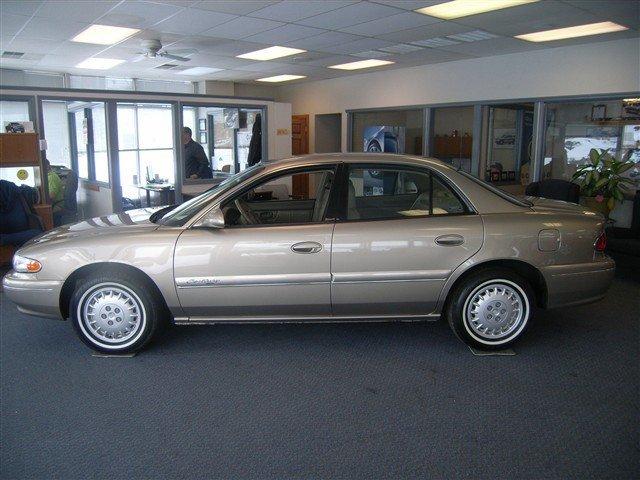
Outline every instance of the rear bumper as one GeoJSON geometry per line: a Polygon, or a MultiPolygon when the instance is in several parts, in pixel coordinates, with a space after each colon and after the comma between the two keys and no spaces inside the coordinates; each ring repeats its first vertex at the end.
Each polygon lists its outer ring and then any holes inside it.
{"type": "Polygon", "coordinates": [[[569,265],[551,266],[541,269],[547,286],[547,297],[546,308],[553,308],[583,304],[593,302],[603,298],[612,282],[615,272],[615,263],[611,258],[604,256],[597,261],[588,263],[569,265]]]}
{"type": "Polygon", "coordinates": [[[50,317],[62,319],[59,304],[60,294],[63,282],[59,281],[39,280],[35,278],[33,274],[22,274],[11,271],[3,277],[2,283],[4,295],[17,305],[19,311],[30,315],[50,317]]]}

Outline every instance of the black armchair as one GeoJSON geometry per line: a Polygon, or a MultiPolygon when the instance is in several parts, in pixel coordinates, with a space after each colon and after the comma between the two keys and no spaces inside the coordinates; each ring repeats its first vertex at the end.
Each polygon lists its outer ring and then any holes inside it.
{"type": "Polygon", "coordinates": [[[526,195],[565,201],[575,203],[579,203],[580,191],[580,186],[574,183],[565,180],[555,179],[551,179],[530,183],[525,190],[526,195]]]}

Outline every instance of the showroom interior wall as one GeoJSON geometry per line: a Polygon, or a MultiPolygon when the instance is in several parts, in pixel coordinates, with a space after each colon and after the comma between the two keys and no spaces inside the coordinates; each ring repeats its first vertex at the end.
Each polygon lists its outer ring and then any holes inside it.
{"type": "MultiPolygon", "coordinates": [[[[25,86],[2,86],[0,88],[0,95],[3,99],[28,100],[33,110],[29,115],[34,122],[37,131],[41,133],[43,120],[42,101],[47,100],[64,100],[104,102],[108,111],[111,106],[114,112],[117,102],[144,102],[170,104],[174,106],[174,112],[181,112],[183,104],[233,106],[249,106],[263,109],[266,114],[263,123],[266,134],[262,138],[270,159],[284,158],[291,155],[291,137],[290,133],[291,105],[264,99],[177,94],[165,94],[138,92],[44,88],[25,86]]],[[[117,180],[118,170],[112,159],[119,157],[117,143],[110,134],[109,147],[109,182],[81,181],[78,193],[78,202],[85,207],[85,216],[91,216],[107,214],[119,209],[120,195],[112,192],[114,185],[119,185],[117,180]]],[[[18,71],[12,72],[10,77],[4,70],[1,80],[18,82],[26,77],[18,71]]],[[[182,171],[181,149],[176,149],[176,171],[182,171]]],[[[179,129],[175,128],[173,145],[180,145],[179,129]]],[[[176,197],[179,201],[182,191],[181,182],[176,182],[176,197]]],[[[49,136],[54,137],[62,132],[44,132],[44,137],[47,142],[49,136]]],[[[51,148],[58,150],[62,148],[52,137],[51,148]]],[[[174,126],[178,125],[178,115],[174,114],[174,126]]],[[[110,122],[108,112],[106,122],[110,122]]]]}
{"type": "Polygon", "coordinates": [[[348,131],[347,111],[361,109],[503,100],[635,92],[640,91],[640,48],[638,38],[545,49],[538,51],[510,54],[393,70],[384,70],[333,79],[283,86],[279,87],[278,100],[291,103],[293,114],[310,114],[309,152],[315,152],[314,114],[342,112],[342,151],[348,151],[348,131]]]}

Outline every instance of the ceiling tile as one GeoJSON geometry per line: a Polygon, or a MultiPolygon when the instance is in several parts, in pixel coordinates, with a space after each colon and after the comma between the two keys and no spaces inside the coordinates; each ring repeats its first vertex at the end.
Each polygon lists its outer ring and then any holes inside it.
{"type": "Polygon", "coordinates": [[[295,22],[299,20],[340,8],[356,3],[357,0],[331,0],[317,1],[285,0],[281,2],[253,12],[249,16],[288,22],[295,22]]]}
{"type": "Polygon", "coordinates": [[[422,49],[424,50],[409,53],[395,57],[399,66],[429,64],[460,60],[473,57],[472,55],[456,52],[451,52],[438,49],[422,49]]]}
{"type": "Polygon", "coordinates": [[[349,54],[356,57],[368,59],[372,59],[383,58],[391,56],[391,53],[382,51],[374,50],[370,50],[366,51],[349,54]]]}
{"type": "Polygon", "coordinates": [[[50,53],[57,47],[57,43],[42,39],[26,38],[19,36],[14,38],[9,47],[8,41],[5,46],[5,39],[8,38],[10,41],[12,37],[3,37],[2,36],[3,44],[0,48],[3,49],[7,49],[14,51],[29,53],[42,54],[50,53]]]}
{"type": "Polygon", "coordinates": [[[193,9],[186,9],[154,25],[154,29],[159,31],[171,33],[182,34],[188,32],[191,34],[197,34],[216,26],[237,18],[237,16],[231,14],[193,9]]]}
{"type": "Polygon", "coordinates": [[[220,38],[239,39],[284,25],[283,23],[274,21],[247,17],[239,17],[226,23],[202,32],[202,35],[208,35],[220,38]]]}
{"type": "Polygon", "coordinates": [[[2,36],[12,36],[18,33],[29,21],[30,17],[26,16],[19,15],[7,14],[3,13],[0,17],[0,28],[2,32],[2,36]]]}
{"type": "Polygon", "coordinates": [[[470,30],[469,26],[465,26],[451,22],[437,22],[429,25],[377,36],[378,38],[389,41],[407,43],[419,40],[453,34],[462,33],[470,30]]]}
{"type": "Polygon", "coordinates": [[[213,55],[205,53],[197,53],[191,56],[192,61],[190,63],[194,64],[194,65],[211,67],[227,69],[231,69],[247,65],[253,62],[242,59],[238,59],[234,57],[228,57],[217,55],[213,55]]]}
{"type": "Polygon", "coordinates": [[[377,4],[389,5],[407,10],[414,10],[428,6],[434,5],[440,3],[442,3],[446,0],[369,0],[377,4]]]}
{"type": "Polygon", "coordinates": [[[33,15],[43,2],[43,0],[3,0],[0,4],[0,14],[3,16],[7,14],[30,16],[33,15]]]}
{"type": "Polygon", "coordinates": [[[414,45],[408,44],[398,44],[385,47],[381,47],[380,50],[391,53],[404,54],[408,53],[422,50],[422,47],[414,45]]]}
{"type": "MultiPolygon", "coordinates": [[[[207,46],[205,51],[208,53],[217,55],[234,57],[238,55],[268,47],[267,45],[250,42],[240,41],[228,41],[222,42],[216,45],[207,46]]],[[[224,39],[215,39],[219,41],[224,39]]]]}
{"type": "MultiPolygon", "coordinates": [[[[104,45],[93,45],[89,44],[66,41],[65,42],[57,43],[55,48],[51,51],[52,54],[62,56],[67,56],[74,59],[79,58],[87,58],[96,55],[105,49],[104,45]]],[[[108,54],[103,56],[108,58],[108,54]]]]}
{"type": "Polygon", "coordinates": [[[602,20],[611,20],[631,28],[640,28],[640,1],[620,0],[567,0],[568,4],[589,12],[597,16],[602,20]]]}
{"type": "Polygon", "coordinates": [[[481,14],[464,17],[456,19],[455,22],[461,24],[466,25],[485,30],[500,29],[514,23],[539,22],[558,22],[562,19],[568,19],[585,14],[585,12],[573,6],[557,1],[542,1],[493,11],[481,14]]]}
{"type": "Polygon", "coordinates": [[[184,7],[189,7],[193,6],[198,3],[199,3],[199,0],[148,0],[153,3],[154,3],[184,7]]]}
{"type": "Polygon", "coordinates": [[[120,4],[96,21],[103,24],[135,28],[148,28],[157,23],[181,11],[183,7],[154,3],[142,0],[126,0],[124,3],[120,4]]]}
{"type": "Polygon", "coordinates": [[[373,20],[389,17],[402,11],[388,6],[366,2],[359,2],[359,3],[351,5],[318,15],[300,20],[296,22],[304,25],[335,30],[361,23],[373,20]]]}
{"type": "Polygon", "coordinates": [[[454,45],[440,47],[441,50],[466,54],[479,57],[486,56],[499,55],[539,49],[545,47],[533,43],[513,38],[496,38],[475,42],[466,42],[454,45]]]}
{"type": "Polygon", "coordinates": [[[321,67],[325,67],[338,64],[350,62],[354,61],[354,58],[352,56],[344,55],[327,55],[327,56],[320,58],[308,61],[302,63],[306,65],[321,67]]]}
{"type": "Polygon", "coordinates": [[[289,70],[296,67],[289,64],[276,62],[272,61],[267,61],[263,62],[254,62],[244,66],[239,67],[235,67],[236,70],[244,71],[267,72],[278,71],[281,73],[290,73],[289,70]]]}
{"type": "Polygon", "coordinates": [[[355,53],[371,49],[378,49],[382,47],[388,47],[393,45],[393,43],[380,40],[373,38],[366,38],[347,43],[334,46],[332,50],[336,53],[348,54],[355,53]]]}
{"type": "Polygon", "coordinates": [[[244,40],[253,42],[277,45],[281,44],[285,42],[290,42],[301,39],[314,36],[325,32],[325,30],[300,25],[290,24],[286,24],[286,25],[247,37],[244,40]]]}
{"type": "Polygon", "coordinates": [[[106,13],[112,8],[119,3],[117,0],[108,0],[97,2],[90,2],[83,0],[66,0],[63,2],[56,0],[46,0],[36,13],[37,17],[52,19],[59,19],[92,23],[92,22],[106,13]]]}
{"type": "Polygon", "coordinates": [[[440,20],[413,12],[403,12],[398,14],[372,21],[363,23],[340,29],[342,31],[349,33],[371,36],[376,36],[430,24],[438,23],[440,20]]]}
{"type": "Polygon", "coordinates": [[[195,8],[225,13],[241,15],[245,15],[278,2],[276,0],[230,0],[226,1],[216,0],[202,0],[194,5],[195,8]]]}
{"type": "Polygon", "coordinates": [[[593,14],[583,11],[578,11],[570,15],[559,15],[551,17],[536,17],[519,21],[501,22],[484,22],[491,28],[481,29],[505,36],[510,36],[572,26],[597,22],[598,18],[593,14]]]}
{"type": "Polygon", "coordinates": [[[298,48],[310,50],[317,50],[321,48],[327,48],[331,51],[331,46],[361,39],[364,37],[340,32],[332,32],[327,32],[295,42],[298,48]]]}
{"type": "Polygon", "coordinates": [[[77,22],[70,22],[58,20],[54,22],[49,20],[36,17],[32,17],[25,27],[20,33],[21,36],[28,38],[35,38],[62,41],[71,39],[90,24],[77,22]]]}

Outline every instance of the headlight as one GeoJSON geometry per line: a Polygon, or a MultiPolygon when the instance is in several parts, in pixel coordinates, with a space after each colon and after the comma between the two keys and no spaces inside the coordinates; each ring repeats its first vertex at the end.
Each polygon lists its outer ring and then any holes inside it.
{"type": "Polygon", "coordinates": [[[18,255],[14,255],[13,260],[13,268],[16,272],[23,273],[36,273],[40,271],[42,267],[41,263],[36,260],[28,258],[18,255]]]}

